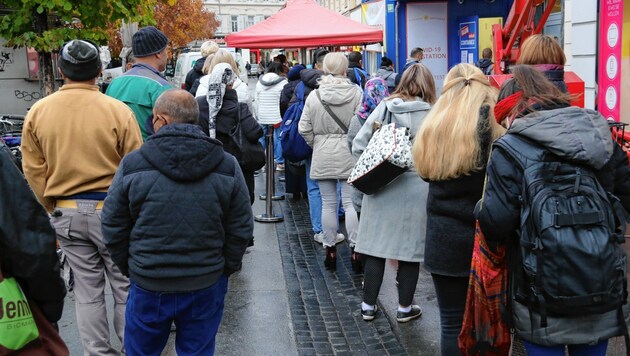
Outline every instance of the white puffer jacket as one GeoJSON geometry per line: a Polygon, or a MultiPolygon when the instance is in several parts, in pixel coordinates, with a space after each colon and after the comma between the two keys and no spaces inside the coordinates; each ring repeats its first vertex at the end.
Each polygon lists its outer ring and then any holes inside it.
{"type": "Polygon", "coordinates": [[[298,126],[299,132],[313,149],[312,163],[310,173],[310,178],[315,180],[330,179],[345,179],[349,177],[355,162],[348,147],[347,135],[327,112],[317,97],[317,91],[323,100],[328,103],[331,110],[348,129],[352,118],[361,105],[362,91],[359,86],[348,81],[341,83],[321,83],[319,88],[310,93],[306,100],[304,109],[298,126]]]}
{"type": "Polygon", "coordinates": [[[275,73],[267,73],[259,79],[256,88],[254,106],[257,117],[260,124],[269,125],[274,125],[281,122],[282,118],[280,112],[280,100],[282,89],[287,83],[287,79],[275,73]]]}

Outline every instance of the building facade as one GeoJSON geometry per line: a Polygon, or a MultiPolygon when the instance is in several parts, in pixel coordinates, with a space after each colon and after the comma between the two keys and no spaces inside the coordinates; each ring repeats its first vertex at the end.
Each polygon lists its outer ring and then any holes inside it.
{"type": "Polygon", "coordinates": [[[229,33],[241,31],[258,23],[278,12],[285,3],[286,0],[205,0],[204,5],[208,10],[214,12],[217,19],[220,23],[220,27],[217,30],[215,36],[218,38],[223,38],[229,33]]]}

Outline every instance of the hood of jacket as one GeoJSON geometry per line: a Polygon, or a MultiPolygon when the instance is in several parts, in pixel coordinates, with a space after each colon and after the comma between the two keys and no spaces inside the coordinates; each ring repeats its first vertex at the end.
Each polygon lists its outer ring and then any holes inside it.
{"type": "Polygon", "coordinates": [[[388,78],[390,76],[394,75],[394,71],[387,67],[382,67],[378,69],[375,75],[384,79],[388,78]]]}
{"type": "MultiPolygon", "coordinates": [[[[431,105],[423,101],[419,97],[411,101],[405,101],[399,98],[395,98],[391,100],[383,100],[387,108],[387,110],[396,116],[396,121],[402,125],[402,126],[410,128],[410,132],[413,136],[418,128],[422,120],[417,120],[419,116],[423,117],[431,109],[431,105]],[[417,113],[422,111],[426,113],[417,113]]],[[[383,120],[387,120],[386,116],[383,120]]]]}
{"type": "Polygon", "coordinates": [[[478,65],[479,68],[484,69],[492,65],[494,63],[490,60],[492,59],[482,58],[483,59],[479,60],[478,65]]]}
{"type": "Polygon", "coordinates": [[[196,181],[208,175],[220,164],[224,157],[223,147],[219,141],[210,138],[203,133],[198,125],[186,124],[171,124],[163,127],[155,134],[149,137],[140,149],[140,154],[154,167],[163,174],[171,179],[178,181],[196,181]]]}
{"type": "Polygon", "coordinates": [[[357,85],[348,81],[347,83],[325,83],[320,85],[318,89],[322,100],[332,105],[342,105],[351,101],[356,97],[356,91],[361,89],[357,85]]]}
{"type": "Polygon", "coordinates": [[[198,59],[193,67],[193,68],[195,71],[202,75],[204,75],[202,71],[204,65],[207,57],[203,57],[198,59]]]}
{"type": "Polygon", "coordinates": [[[319,87],[318,81],[320,77],[324,74],[323,72],[317,69],[305,69],[300,72],[300,78],[305,84],[307,86],[312,89],[315,89],[319,87]]]}
{"type": "Polygon", "coordinates": [[[508,132],[526,137],[538,143],[554,154],[565,159],[599,169],[607,163],[612,155],[614,146],[607,122],[603,116],[596,111],[574,107],[567,107],[558,109],[538,111],[517,119],[513,123],[508,132]]]}
{"type": "Polygon", "coordinates": [[[431,109],[431,105],[423,101],[419,97],[411,101],[405,101],[399,98],[395,98],[391,100],[384,100],[386,104],[388,110],[393,113],[406,113],[410,112],[430,110],[431,109]]]}
{"type": "Polygon", "coordinates": [[[259,83],[263,86],[263,89],[268,89],[285,80],[286,80],[286,78],[278,75],[279,74],[273,73],[266,73],[259,79],[259,83]]]}

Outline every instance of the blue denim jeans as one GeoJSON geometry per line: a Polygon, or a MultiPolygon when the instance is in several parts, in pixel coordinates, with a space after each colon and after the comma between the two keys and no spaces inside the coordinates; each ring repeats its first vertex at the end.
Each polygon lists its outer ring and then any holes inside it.
{"type": "MultiPolygon", "coordinates": [[[[274,129],[274,145],[273,143],[274,151],[274,159],[275,163],[280,163],[280,164],[284,163],[283,153],[282,148],[280,141],[279,134],[279,129],[274,129]]],[[[265,138],[268,132],[268,125],[262,125],[263,130],[264,134],[260,139],[263,149],[266,149],[266,143],[265,138]]]]}
{"type": "Polygon", "coordinates": [[[284,162],[283,152],[279,136],[279,129],[274,129],[274,161],[278,164],[283,164],[284,162]]]}
{"type": "Polygon", "coordinates": [[[124,340],[126,351],[128,356],[145,355],[160,355],[166,344],[169,336],[171,324],[174,322],[176,326],[176,351],[178,355],[214,355],[215,339],[222,318],[228,281],[227,277],[222,275],[218,281],[210,287],[192,292],[154,292],[145,290],[139,287],[132,281],[127,302],[125,334],[124,340]]]}
{"type": "MultiPolygon", "coordinates": [[[[577,345],[568,345],[569,356],[605,356],[607,350],[608,340],[604,340],[594,345],[581,344],[577,345]]],[[[565,356],[565,345],[551,346],[543,346],[531,343],[527,341],[523,340],[526,351],[528,355],[537,356],[565,356]]]]}
{"type": "Polygon", "coordinates": [[[313,232],[316,233],[322,232],[322,203],[321,196],[319,188],[317,181],[310,178],[310,170],[312,161],[312,157],[305,160],[306,172],[306,182],[308,193],[309,206],[310,212],[310,216],[313,232]]]}
{"type": "Polygon", "coordinates": [[[263,150],[266,150],[266,141],[267,131],[268,133],[267,126],[269,125],[261,125],[261,126],[263,130],[263,135],[259,140],[263,148],[263,150]]]}

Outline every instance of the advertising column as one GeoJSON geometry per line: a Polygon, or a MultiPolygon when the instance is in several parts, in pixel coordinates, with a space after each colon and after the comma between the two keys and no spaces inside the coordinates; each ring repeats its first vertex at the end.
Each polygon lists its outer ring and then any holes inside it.
{"type": "Polygon", "coordinates": [[[600,0],[599,52],[598,59],[598,98],[597,96],[598,109],[602,115],[608,119],[616,121],[620,120],[621,58],[621,52],[622,44],[621,37],[621,32],[623,20],[623,0],[600,0]]]}

